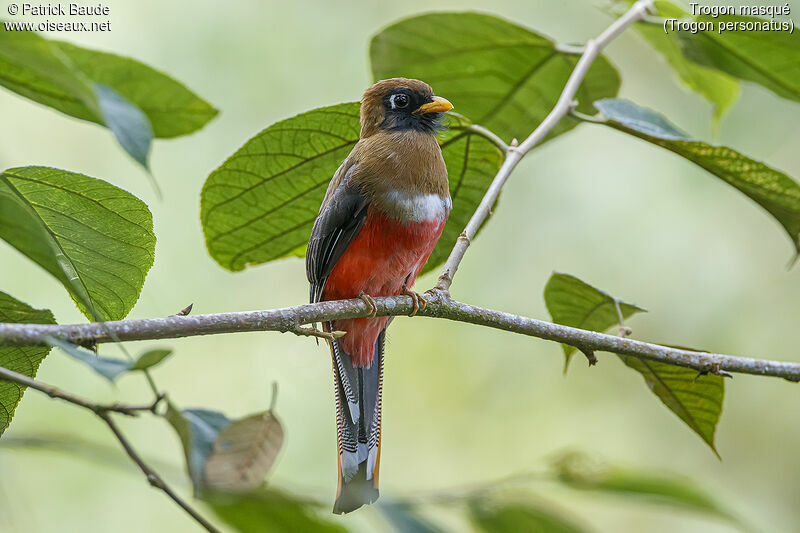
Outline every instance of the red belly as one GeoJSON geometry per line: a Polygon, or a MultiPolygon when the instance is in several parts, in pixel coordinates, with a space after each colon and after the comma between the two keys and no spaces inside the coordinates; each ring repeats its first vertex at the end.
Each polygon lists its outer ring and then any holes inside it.
{"type": "MultiPolygon", "coordinates": [[[[322,300],[333,300],[355,298],[362,292],[372,296],[391,296],[401,294],[404,283],[411,287],[431,253],[443,230],[446,219],[404,223],[390,218],[378,210],[370,209],[363,227],[334,268],[326,283],[322,300]]],[[[379,317],[371,319],[364,318],[334,321],[334,329],[348,332],[340,341],[341,348],[352,357],[354,365],[369,367],[372,363],[377,337],[386,325],[388,317],[379,317]]]]}

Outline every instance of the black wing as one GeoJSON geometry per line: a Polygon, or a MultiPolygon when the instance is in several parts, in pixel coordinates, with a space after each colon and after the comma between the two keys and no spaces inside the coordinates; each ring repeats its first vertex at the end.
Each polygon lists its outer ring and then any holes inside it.
{"type": "MultiPolygon", "coordinates": [[[[349,185],[350,177],[357,167],[354,163],[347,170],[342,180],[335,175],[330,186],[335,188],[329,191],[313,227],[306,255],[306,265],[307,277],[310,283],[310,302],[314,303],[321,300],[324,287],[328,277],[339,260],[363,227],[367,214],[367,200],[358,189],[349,185]]],[[[340,172],[344,170],[346,162],[340,172]]]]}

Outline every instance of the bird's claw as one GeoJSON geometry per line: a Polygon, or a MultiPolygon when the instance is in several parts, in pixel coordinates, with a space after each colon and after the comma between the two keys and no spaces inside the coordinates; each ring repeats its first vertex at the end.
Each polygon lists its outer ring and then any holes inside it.
{"type": "Polygon", "coordinates": [[[404,284],[401,294],[406,295],[411,297],[412,301],[412,310],[408,316],[413,317],[417,314],[420,309],[424,310],[427,306],[427,302],[423,296],[416,292],[411,290],[404,284]]]}
{"type": "Polygon", "coordinates": [[[361,291],[358,296],[370,309],[370,313],[366,318],[375,318],[377,314],[377,306],[373,298],[369,295],[362,291],[361,291]]]}

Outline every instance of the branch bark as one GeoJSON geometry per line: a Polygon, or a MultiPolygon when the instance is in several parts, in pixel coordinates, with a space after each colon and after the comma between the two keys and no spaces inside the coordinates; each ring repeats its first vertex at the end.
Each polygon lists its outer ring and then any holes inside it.
{"type": "Polygon", "coordinates": [[[595,59],[608,44],[633,23],[644,18],[653,7],[653,0],[639,0],[625,13],[595,39],[588,41],[554,108],[532,133],[518,146],[513,143],[505,149],[505,160],[453,249],[436,284],[438,290],[449,291],[455,275],[468,247],[489,214],[510,174],[526,154],[543,140],[559,121],[572,111],[575,106],[575,97],[580,86],[595,59]]]}
{"type": "MultiPolygon", "coordinates": [[[[58,325],[0,324],[0,345],[43,345],[47,337],[53,337],[77,344],[84,344],[176,338],[215,334],[266,331],[299,333],[299,327],[307,324],[368,316],[371,310],[361,299],[330,301],[272,310],[169,317],[88,324],[58,325]]],[[[463,303],[452,299],[446,291],[434,290],[425,294],[427,305],[418,311],[418,316],[438,318],[484,326],[575,346],[585,352],[603,351],[632,356],[695,369],[699,372],[723,371],[783,378],[795,382],[800,381],[800,363],[774,361],[720,354],[683,350],[571,327],[463,303]]],[[[399,316],[409,314],[414,306],[409,296],[374,297],[378,316],[399,316]]]]}
{"type": "Polygon", "coordinates": [[[222,533],[209,522],[171,488],[156,471],[151,468],[138,454],[116,424],[112,417],[113,412],[134,416],[141,411],[150,411],[154,412],[161,398],[157,398],[156,402],[148,406],[129,406],[121,404],[101,404],[85,399],[6,368],[0,366],[0,380],[13,382],[39,391],[55,399],[60,399],[93,412],[107,425],[128,455],[145,475],[148,481],[152,486],[161,490],[205,529],[211,533],[222,533]]]}

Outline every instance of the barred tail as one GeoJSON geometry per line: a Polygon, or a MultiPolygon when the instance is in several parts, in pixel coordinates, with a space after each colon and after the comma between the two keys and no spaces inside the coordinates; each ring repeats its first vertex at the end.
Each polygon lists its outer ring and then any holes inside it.
{"type": "Polygon", "coordinates": [[[369,368],[353,366],[350,356],[342,350],[337,340],[332,343],[332,350],[337,416],[339,478],[337,494],[333,512],[339,514],[347,513],[376,501],[379,495],[378,485],[380,454],[381,422],[381,406],[385,328],[376,341],[373,363],[369,368]]]}

